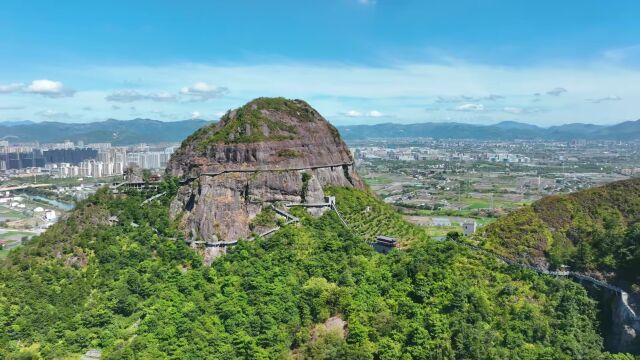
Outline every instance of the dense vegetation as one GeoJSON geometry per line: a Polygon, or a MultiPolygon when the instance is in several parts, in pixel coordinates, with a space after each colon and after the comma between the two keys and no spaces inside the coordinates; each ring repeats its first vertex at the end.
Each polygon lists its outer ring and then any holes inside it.
{"type": "Polygon", "coordinates": [[[333,188],[340,210],[354,225],[347,230],[332,211],[316,219],[299,212],[301,224],[287,226],[267,239],[241,243],[208,267],[202,265],[201,257],[180,240],[172,239],[178,234],[168,218],[168,200],[176,190],[176,184],[168,180],[162,188],[170,193],[159,202],[139,206],[147,194],[134,193],[116,197],[103,190],[78,206],[66,222],[57,225],[14,253],[0,266],[0,358],[61,358],[80,354],[91,348],[104,349],[103,359],[305,358],[326,359],[352,358],[357,359],[590,359],[615,358],[601,352],[602,340],[598,335],[594,304],[580,285],[508,266],[449,242],[430,241],[419,234],[419,228],[407,225],[385,205],[368,194],[353,190],[333,188]],[[366,237],[379,233],[413,240],[405,251],[396,250],[385,256],[375,253],[359,234],[362,230],[366,237]],[[325,323],[331,317],[347,321],[345,333],[325,323]],[[375,230],[366,230],[365,221],[375,221],[375,230]]]}
{"type": "Polygon", "coordinates": [[[347,222],[354,233],[357,233],[360,237],[366,241],[373,241],[379,235],[396,237],[404,244],[417,240],[426,240],[427,236],[424,230],[417,226],[403,220],[401,215],[392,209],[389,205],[377,200],[373,194],[367,192],[353,191],[351,189],[336,187],[331,187],[325,191],[330,195],[336,196],[339,211],[343,213],[347,222]]]}
{"type": "MultiPolygon", "coordinates": [[[[268,113],[286,115],[304,122],[314,121],[319,115],[307,104],[299,100],[291,100],[283,98],[268,98],[264,97],[255,99],[245,105],[226,114],[220,119],[220,123],[205,128],[195,134],[203,149],[211,144],[220,143],[232,144],[237,143],[251,143],[263,141],[276,141],[293,139],[296,134],[296,127],[268,115],[268,113]]],[[[285,156],[290,158],[292,153],[285,156]]],[[[195,138],[188,138],[189,142],[195,138]]]]}
{"type": "Polygon", "coordinates": [[[615,273],[619,279],[640,285],[640,179],[632,179],[613,183],[567,195],[550,196],[499,220],[487,227],[478,237],[484,246],[507,255],[532,259],[546,257],[555,267],[565,263],[577,271],[615,273]]]}

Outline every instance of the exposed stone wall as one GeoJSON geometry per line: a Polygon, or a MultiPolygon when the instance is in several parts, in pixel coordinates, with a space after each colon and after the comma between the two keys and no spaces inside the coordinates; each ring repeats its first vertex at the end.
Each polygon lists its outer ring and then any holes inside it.
{"type": "MultiPolygon", "coordinates": [[[[303,196],[307,203],[315,203],[324,201],[323,187],[330,185],[364,188],[362,181],[350,166],[335,166],[308,170],[244,172],[239,173],[229,172],[214,176],[203,176],[181,187],[170,208],[170,214],[173,219],[180,219],[180,225],[188,237],[210,241],[228,241],[251,237],[252,233],[250,226],[251,220],[266,207],[278,202],[297,203],[303,202],[303,196]],[[303,195],[303,175],[306,171],[309,177],[304,196],[303,195]]],[[[316,210],[311,213],[322,213],[316,210]]]]}

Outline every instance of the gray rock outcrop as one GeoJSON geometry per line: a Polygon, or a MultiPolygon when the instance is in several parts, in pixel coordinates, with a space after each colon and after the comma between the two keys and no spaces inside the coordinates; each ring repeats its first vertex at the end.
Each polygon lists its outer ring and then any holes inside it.
{"type": "MultiPolygon", "coordinates": [[[[186,180],[171,205],[170,212],[172,218],[179,219],[180,226],[187,236],[195,240],[212,241],[232,241],[253,236],[252,222],[263,209],[279,203],[323,202],[324,198],[323,188],[327,186],[340,186],[364,188],[364,184],[354,170],[352,157],[348,149],[333,126],[305,102],[299,100],[273,99],[259,98],[225,115],[219,123],[199,130],[187,139],[173,156],[167,169],[168,173],[186,180]]],[[[314,210],[317,215],[322,211],[314,210]]]]}

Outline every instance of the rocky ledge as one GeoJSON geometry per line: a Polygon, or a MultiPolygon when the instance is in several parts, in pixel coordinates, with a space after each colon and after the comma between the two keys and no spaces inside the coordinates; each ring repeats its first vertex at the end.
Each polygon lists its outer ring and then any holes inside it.
{"type": "Polygon", "coordinates": [[[171,206],[171,217],[179,220],[181,228],[190,239],[209,242],[232,241],[248,238],[276,224],[265,213],[274,205],[281,203],[315,203],[324,201],[323,188],[329,185],[364,188],[364,184],[355,171],[351,154],[334,127],[330,124],[314,109],[302,100],[290,100],[282,98],[258,98],[239,108],[228,112],[218,123],[200,129],[184,141],[172,158],[167,169],[169,174],[183,178],[185,182],[171,206]]]}

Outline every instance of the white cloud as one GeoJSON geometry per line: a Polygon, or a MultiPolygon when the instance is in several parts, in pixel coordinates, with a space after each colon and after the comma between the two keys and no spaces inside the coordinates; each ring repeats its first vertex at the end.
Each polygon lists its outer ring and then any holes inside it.
{"type": "Polygon", "coordinates": [[[349,111],[339,114],[346,117],[355,118],[366,118],[364,117],[373,118],[378,118],[387,117],[389,116],[377,110],[373,110],[366,112],[362,112],[354,110],[349,111]]]}
{"type": "Polygon", "coordinates": [[[38,116],[43,117],[48,119],[57,120],[63,120],[70,119],[71,117],[70,113],[51,110],[43,110],[45,111],[40,111],[35,114],[38,116]]]}
{"type": "Polygon", "coordinates": [[[220,118],[226,114],[226,111],[219,111],[221,112],[217,112],[214,114],[215,118],[219,119],[220,118]]]}
{"type": "Polygon", "coordinates": [[[63,83],[58,81],[54,81],[44,79],[40,80],[35,80],[31,82],[31,84],[25,87],[24,91],[28,93],[38,94],[43,96],[52,98],[69,97],[74,95],[75,91],[71,89],[66,88],[63,83]]]}
{"type": "Polygon", "coordinates": [[[166,92],[152,93],[142,93],[135,90],[127,90],[123,91],[117,91],[110,94],[105,97],[106,101],[119,102],[124,102],[126,103],[138,101],[172,102],[176,100],[176,96],[166,92]]]}
{"type": "Polygon", "coordinates": [[[12,83],[10,84],[4,85],[0,85],[0,93],[12,93],[20,91],[24,88],[24,84],[20,83],[12,83]]]}
{"type": "Polygon", "coordinates": [[[381,112],[380,112],[376,110],[373,110],[369,112],[368,111],[367,116],[370,117],[378,118],[381,117],[385,117],[386,115],[381,112]]]}
{"type": "MultiPolygon", "coordinates": [[[[53,70],[66,79],[81,73],[84,83],[101,85],[78,92],[65,108],[55,109],[72,112],[79,106],[91,106],[95,109],[92,115],[102,118],[110,116],[110,106],[104,106],[105,99],[112,91],[101,90],[100,86],[119,89],[125,79],[140,79],[135,88],[142,92],[173,91],[177,99],[172,102],[155,102],[153,108],[139,108],[141,116],[153,118],[152,110],[160,110],[168,114],[179,114],[173,121],[188,116],[195,107],[189,100],[190,96],[174,92],[186,84],[194,84],[205,79],[214,79],[219,84],[233,84],[233,96],[226,96],[216,101],[213,109],[199,108],[206,117],[212,117],[215,111],[235,108],[258,96],[281,96],[306,100],[322,114],[337,123],[375,121],[368,117],[350,118],[340,111],[352,110],[364,114],[372,109],[391,115],[394,122],[456,121],[480,123],[491,123],[513,119],[513,114],[503,111],[503,107],[517,107],[538,106],[544,110],[529,118],[542,126],[573,122],[612,123],[638,118],[638,107],[631,99],[640,98],[640,68],[603,63],[584,63],[529,65],[514,67],[461,62],[441,63],[393,63],[384,67],[338,64],[299,63],[286,61],[281,63],[224,65],[212,65],[187,63],[156,66],[130,65],[81,67],[53,70]],[[443,95],[463,94],[475,98],[497,94],[506,98],[498,101],[466,101],[440,106],[433,101],[443,95]],[[612,106],[596,106],[584,99],[598,99],[604,94],[616,94],[624,100],[606,103],[612,106]],[[457,105],[484,104],[483,112],[462,112],[453,110],[457,105]],[[557,97],[546,95],[547,90],[560,86],[570,91],[557,97]],[[438,111],[424,111],[425,108],[439,108],[438,111]],[[532,96],[538,91],[541,96],[532,96]]],[[[25,96],[14,101],[9,105],[22,105],[29,109],[38,109],[40,99],[25,96]]],[[[10,79],[12,75],[0,69],[1,78],[10,79]]],[[[24,111],[23,117],[28,118],[33,112],[24,111]]],[[[58,104],[66,104],[68,100],[62,99],[58,104]]],[[[0,119],[9,117],[7,111],[0,119]]]]}
{"type": "Polygon", "coordinates": [[[362,117],[363,115],[363,113],[354,110],[350,110],[343,114],[348,117],[355,118],[362,117]]]}
{"type": "Polygon", "coordinates": [[[191,113],[191,119],[202,119],[202,114],[200,112],[196,111],[195,111],[191,113]]]}
{"type": "Polygon", "coordinates": [[[482,96],[470,96],[466,95],[454,96],[438,96],[435,101],[437,103],[453,103],[470,102],[491,101],[495,101],[504,99],[505,97],[501,95],[493,94],[482,96]]]}
{"type": "Polygon", "coordinates": [[[561,87],[557,87],[547,92],[546,94],[552,96],[559,96],[564,93],[565,93],[569,92],[564,88],[561,87]]]}
{"type": "Polygon", "coordinates": [[[543,111],[545,111],[541,108],[535,107],[523,107],[511,106],[507,106],[502,109],[504,113],[515,114],[532,114],[539,113],[543,111]]]}
{"type": "Polygon", "coordinates": [[[619,96],[615,95],[611,95],[609,96],[602,97],[596,98],[586,99],[586,101],[596,104],[604,102],[615,101],[619,101],[623,99],[619,96]]]}
{"type": "Polygon", "coordinates": [[[483,104],[475,103],[469,103],[465,104],[462,104],[451,110],[466,112],[481,112],[485,110],[485,108],[483,104]]]}
{"type": "Polygon", "coordinates": [[[191,101],[205,101],[210,99],[219,98],[225,96],[230,91],[225,87],[221,87],[210,85],[204,82],[197,82],[191,86],[183,87],[179,93],[189,97],[191,101]]]}

